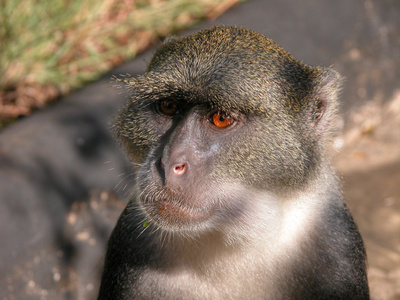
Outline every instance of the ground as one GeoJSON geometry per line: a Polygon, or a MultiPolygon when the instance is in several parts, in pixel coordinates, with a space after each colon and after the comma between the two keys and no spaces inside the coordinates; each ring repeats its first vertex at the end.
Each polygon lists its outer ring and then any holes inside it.
{"type": "Polygon", "coordinates": [[[381,300],[391,300],[400,299],[400,93],[396,93],[391,101],[384,104],[375,102],[370,102],[351,116],[352,125],[335,139],[336,152],[334,162],[341,176],[345,198],[350,209],[353,214],[361,232],[366,246],[368,258],[368,273],[372,299],[381,300]]]}

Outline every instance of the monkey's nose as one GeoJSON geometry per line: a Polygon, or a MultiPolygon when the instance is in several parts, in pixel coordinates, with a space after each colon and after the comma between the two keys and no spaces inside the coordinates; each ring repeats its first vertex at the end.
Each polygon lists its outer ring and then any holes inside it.
{"type": "Polygon", "coordinates": [[[173,168],[173,172],[174,174],[179,176],[185,174],[188,168],[188,164],[185,162],[183,163],[174,165],[173,168]]]}

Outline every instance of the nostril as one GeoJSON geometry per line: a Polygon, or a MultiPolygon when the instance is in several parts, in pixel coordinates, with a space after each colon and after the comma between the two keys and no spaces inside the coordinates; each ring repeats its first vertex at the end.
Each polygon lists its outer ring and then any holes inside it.
{"type": "Polygon", "coordinates": [[[188,169],[187,163],[182,163],[184,164],[175,165],[173,169],[174,173],[177,175],[182,175],[187,171],[187,167],[188,169]]]}

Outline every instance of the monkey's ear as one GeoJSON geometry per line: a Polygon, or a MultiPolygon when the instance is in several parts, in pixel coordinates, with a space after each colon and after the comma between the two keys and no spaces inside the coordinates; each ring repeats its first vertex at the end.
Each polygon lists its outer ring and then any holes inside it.
{"type": "Polygon", "coordinates": [[[342,80],[341,74],[331,68],[325,69],[320,68],[320,75],[317,80],[317,85],[316,85],[314,101],[312,101],[311,112],[311,122],[313,125],[315,134],[320,137],[320,136],[328,134],[334,129],[335,120],[337,115],[338,99],[341,90],[342,80]]]}

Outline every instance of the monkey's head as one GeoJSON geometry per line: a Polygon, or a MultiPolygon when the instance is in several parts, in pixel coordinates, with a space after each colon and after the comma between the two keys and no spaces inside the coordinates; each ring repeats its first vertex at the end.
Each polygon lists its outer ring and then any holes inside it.
{"type": "Polygon", "coordinates": [[[252,31],[234,27],[215,27],[189,36],[170,41],[162,45],[154,55],[145,74],[137,78],[127,78],[122,80],[132,93],[132,99],[120,114],[116,123],[117,136],[127,150],[131,159],[139,166],[137,184],[138,200],[150,221],[167,230],[210,230],[233,220],[240,220],[241,214],[249,213],[247,198],[258,199],[259,203],[253,207],[261,206],[275,195],[283,195],[306,188],[311,179],[315,176],[324,160],[324,144],[330,130],[332,117],[336,108],[336,98],[340,79],[338,74],[333,70],[307,66],[296,59],[268,38],[252,31]]]}

